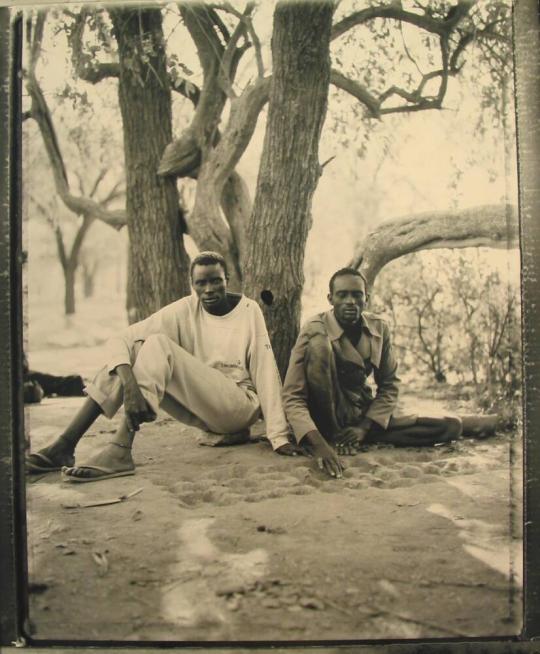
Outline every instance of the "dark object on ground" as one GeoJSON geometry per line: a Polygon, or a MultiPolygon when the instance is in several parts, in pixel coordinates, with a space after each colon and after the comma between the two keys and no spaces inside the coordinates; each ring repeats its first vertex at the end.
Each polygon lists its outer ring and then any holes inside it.
{"type": "Polygon", "coordinates": [[[29,370],[27,358],[23,354],[23,393],[24,403],[39,403],[43,397],[58,396],[70,397],[71,396],[84,396],[84,381],[80,375],[76,375],[58,376],[29,370]]]}

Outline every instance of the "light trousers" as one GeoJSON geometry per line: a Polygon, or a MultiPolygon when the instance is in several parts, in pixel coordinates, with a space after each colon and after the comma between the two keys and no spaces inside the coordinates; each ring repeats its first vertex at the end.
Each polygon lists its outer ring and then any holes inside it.
{"type": "MultiPolygon", "coordinates": [[[[134,375],[145,399],[156,415],[159,407],[180,422],[219,434],[237,432],[247,428],[260,417],[260,405],[256,393],[241,387],[220,371],[203,363],[165,335],[153,334],[144,341],[135,344],[131,362],[134,375]]],[[[123,386],[117,374],[104,367],[86,389],[88,396],[101,406],[105,416],[112,418],[123,403],[123,386]]]]}

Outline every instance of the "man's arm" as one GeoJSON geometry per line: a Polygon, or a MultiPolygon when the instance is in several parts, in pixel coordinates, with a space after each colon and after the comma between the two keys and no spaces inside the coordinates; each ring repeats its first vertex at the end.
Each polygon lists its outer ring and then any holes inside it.
{"type": "Polygon", "coordinates": [[[299,335],[291,353],[289,364],[283,386],[283,403],[286,416],[293,430],[296,439],[299,444],[306,434],[318,430],[309,412],[308,405],[308,389],[304,363],[306,350],[309,339],[306,333],[303,329],[299,335]]]}
{"type": "Polygon", "coordinates": [[[148,405],[139,387],[132,369],[136,356],[136,346],[144,342],[149,335],[159,333],[167,336],[176,342],[179,342],[179,317],[182,312],[177,302],[163,308],[145,319],[131,325],[116,336],[111,338],[108,343],[108,359],[107,366],[110,374],[117,374],[123,386],[124,394],[123,401],[127,424],[129,431],[138,431],[140,423],[152,421],[156,418],[153,411],[148,405]]]}
{"type": "Polygon", "coordinates": [[[308,390],[304,362],[307,344],[309,339],[306,333],[302,330],[292,351],[283,389],[283,399],[286,416],[293,429],[297,442],[305,445],[307,450],[317,461],[319,468],[331,476],[341,478],[343,469],[335,451],[327,442],[317,428],[309,412],[308,405],[308,390]]]}
{"type": "Polygon", "coordinates": [[[383,322],[383,328],[382,332],[383,340],[380,363],[379,367],[374,369],[374,376],[377,387],[376,395],[369,408],[365,416],[375,422],[385,429],[388,427],[389,420],[397,405],[400,379],[397,375],[397,363],[392,347],[390,333],[388,325],[383,322]]]}
{"type": "Polygon", "coordinates": [[[107,366],[111,374],[119,365],[124,364],[131,366],[134,361],[134,350],[136,342],[144,342],[150,334],[164,334],[179,344],[179,316],[184,308],[179,306],[180,300],[163,308],[141,321],[134,323],[109,340],[107,344],[108,353],[107,366]]]}
{"type": "Polygon", "coordinates": [[[289,444],[289,430],[283,408],[281,396],[281,383],[279,374],[261,310],[253,301],[254,321],[252,325],[252,333],[248,356],[248,366],[251,378],[258,396],[262,413],[266,423],[267,437],[275,451],[284,446],[289,444]]]}
{"type": "Polygon", "coordinates": [[[122,383],[124,392],[124,398],[123,402],[128,431],[133,432],[138,431],[141,423],[153,421],[156,417],[153,411],[148,405],[140,389],[130,364],[120,364],[114,369],[122,383]]]}

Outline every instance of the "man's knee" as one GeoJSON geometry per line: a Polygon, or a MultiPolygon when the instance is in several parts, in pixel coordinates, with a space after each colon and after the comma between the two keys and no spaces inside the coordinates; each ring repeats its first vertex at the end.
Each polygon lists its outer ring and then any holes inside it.
{"type": "Polygon", "coordinates": [[[444,440],[448,442],[456,440],[461,436],[462,430],[462,423],[460,418],[456,416],[446,416],[444,419],[445,425],[446,427],[444,435],[444,440]]]}
{"type": "Polygon", "coordinates": [[[160,333],[152,334],[147,337],[141,347],[137,355],[137,360],[141,357],[148,357],[155,358],[153,357],[161,358],[161,356],[167,356],[171,350],[171,344],[173,343],[169,337],[160,333]]]}

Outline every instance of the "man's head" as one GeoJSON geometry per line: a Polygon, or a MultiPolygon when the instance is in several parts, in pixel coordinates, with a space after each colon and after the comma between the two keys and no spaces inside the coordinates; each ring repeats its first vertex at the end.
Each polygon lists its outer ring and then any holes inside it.
{"type": "Polygon", "coordinates": [[[218,253],[210,251],[205,251],[200,253],[192,260],[190,270],[191,282],[194,290],[206,310],[215,314],[222,314],[228,310],[228,304],[226,292],[228,279],[227,266],[223,256],[218,253]]]}
{"type": "Polygon", "coordinates": [[[367,287],[367,282],[364,276],[357,270],[353,268],[342,268],[334,273],[331,278],[329,284],[329,289],[328,300],[333,307],[335,316],[338,322],[344,327],[356,324],[360,319],[368,298],[367,287]]]}

